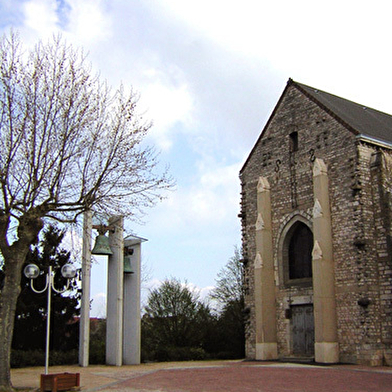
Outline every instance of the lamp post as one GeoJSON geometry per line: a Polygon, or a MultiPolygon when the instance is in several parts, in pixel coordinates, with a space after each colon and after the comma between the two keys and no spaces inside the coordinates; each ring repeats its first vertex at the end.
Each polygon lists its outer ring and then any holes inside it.
{"type": "Polygon", "coordinates": [[[65,292],[69,288],[70,280],[74,278],[76,274],[76,268],[71,264],[66,264],[62,266],[61,271],[62,276],[67,279],[67,284],[65,288],[59,290],[54,287],[54,277],[51,265],[46,276],[46,282],[45,287],[41,290],[34,289],[33,280],[39,276],[40,270],[38,266],[34,264],[30,264],[25,267],[24,271],[24,275],[30,280],[30,285],[32,290],[36,293],[44,293],[47,289],[47,314],[46,337],[46,343],[45,366],[45,374],[48,374],[49,354],[50,330],[51,304],[51,291],[53,290],[60,294],[65,292]]]}

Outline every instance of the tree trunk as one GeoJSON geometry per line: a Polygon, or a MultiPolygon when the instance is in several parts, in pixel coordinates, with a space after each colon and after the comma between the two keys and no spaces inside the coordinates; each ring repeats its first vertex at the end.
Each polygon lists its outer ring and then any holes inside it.
{"type": "Polygon", "coordinates": [[[10,366],[11,348],[16,307],[18,297],[20,290],[21,269],[25,259],[25,252],[22,256],[17,254],[13,258],[13,260],[6,260],[6,271],[3,289],[1,290],[0,301],[0,391],[12,391],[12,386],[10,376],[10,366]]]}
{"type": "Polygon", "coordinates": [[[5,274],[3,287],[0,292],[0,392],[5,391],[13,391],[10,375],[10,369],[11,349],[17,300],[21,289],[20,284],[23,265],[30,247],[37,242],[39,233],[44,225],[40,217],[31,219],[29,216],[19,219],[19,224],[17,232],[19,239],[9,246],[8,242],[2,238],[0,241],[1,252],[4,260],[3,266],[5,274]]]}

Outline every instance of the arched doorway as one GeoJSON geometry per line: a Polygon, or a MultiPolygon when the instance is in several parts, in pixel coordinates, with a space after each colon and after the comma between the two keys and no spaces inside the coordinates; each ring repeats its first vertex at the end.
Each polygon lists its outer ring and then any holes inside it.
{"type": "Polygon", "coordinates": [[[313,235],[310,222],[300,215],[297,215],[286,225],[281,235],[281,268],[280,270],[283,274],[283,285],[280,287],[287,292],[290,299],[288,312],[286,313],[289,317],[290,353],[296,356],[314,356],[314,341],[315,343],[313,305],[311,298],[313,284],[312,273],[312,253],[314,242],[313,235]]]}

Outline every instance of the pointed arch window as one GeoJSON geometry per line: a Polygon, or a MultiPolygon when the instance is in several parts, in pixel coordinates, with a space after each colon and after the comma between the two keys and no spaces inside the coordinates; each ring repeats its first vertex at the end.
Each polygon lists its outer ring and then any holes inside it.
{"type": "Polygon", "coordinates": [[[282,230],[279,242],[279,273],[282,279],[280,283],[287,287],[294,286],[312,286],[312,253],[314,242],[311,221],[299,214],[291,219],[282,230]]]}
{"type": "Polygon", "coordinates": [[[311,230],[303,222],[297,222],[293,227],[291,231],[291,235],[288,242],[288,264],[289,280],[297,279],[312,278],[312,259],[313,237],[311,230]]]}

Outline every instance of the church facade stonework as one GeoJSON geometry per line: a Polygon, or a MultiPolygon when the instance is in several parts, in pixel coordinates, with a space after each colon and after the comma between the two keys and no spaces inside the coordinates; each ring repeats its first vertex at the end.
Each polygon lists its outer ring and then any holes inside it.
{"type": "Polygon", "coordinates": [[[247,315],[246,342],[246,354],[249,359],[265,360],[292,357],[314,357],[318,363],[334,363],[341,362],[373,365],[392,364],[392,231],[391,223],[392,189],[392,116],[377,111],[290,80],[241,171],[241,216],[245,279],[244,284],[247,315]]]}

